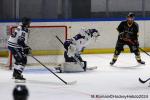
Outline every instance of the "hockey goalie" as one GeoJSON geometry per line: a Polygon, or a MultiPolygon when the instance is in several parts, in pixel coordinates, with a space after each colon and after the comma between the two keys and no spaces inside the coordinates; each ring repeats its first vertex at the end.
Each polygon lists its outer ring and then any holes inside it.
{"type": "Polygon", "coordinates": [[[64,53],[65,63],[62,64],[61,67],[59,67],[55,68],[61,72],[82,72],[87,70],[87,62],[82,59],[81,54],[87,45],[93,40],[95,40],[96,42],[96,40],[100,35],[98,31],[99,30],[93,29],[84,29],[82,28],[79,33],[72,38],[71,39],[67,39],[64,43],[65,52],[64,53]]]}

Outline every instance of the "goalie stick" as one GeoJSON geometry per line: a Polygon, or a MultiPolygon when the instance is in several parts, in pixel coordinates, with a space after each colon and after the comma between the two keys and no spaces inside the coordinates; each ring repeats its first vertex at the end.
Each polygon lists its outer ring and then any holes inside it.
{"type": "Polygon", "coordinates": [[[78,81],[67,82],[65,81],[56,74],[50,69],[47,67],[41,62],[31,54],[29,55],[34,59],[40,64],[44,67],[54,75],[64,83],[67,85],[72,85],[76,83],[78,81]]]}
{"type": "Polygon", "coordinates": [[[140,78],[139,77],[139,81],[144,84],[145,83],[150,80],[150,78],[146,79],[148,80],[143,80],[140,78]]]}

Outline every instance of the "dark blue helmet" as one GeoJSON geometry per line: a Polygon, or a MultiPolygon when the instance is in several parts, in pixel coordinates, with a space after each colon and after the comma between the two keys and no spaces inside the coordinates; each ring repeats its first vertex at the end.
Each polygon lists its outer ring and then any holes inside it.
{"type": "Polygon", "coordinates": [[[31,23],[31,19],[26,17],[22,18],[22,25],[25,26],[30,24],[31,23]]]}

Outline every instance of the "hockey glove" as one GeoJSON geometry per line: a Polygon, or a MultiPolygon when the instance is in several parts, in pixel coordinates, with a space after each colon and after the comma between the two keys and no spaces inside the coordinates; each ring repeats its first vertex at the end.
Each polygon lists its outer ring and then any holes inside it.
{"type": "Polygon", "coordinates": [[[27,55],[31,54],[31,50],[33,50],[28,46],[26,46],[22,49],[24,49],[24,53],[27,55]]]}
{"type": "Polygon", "coordinates": [[[138,40],[134,40],[126,38],[122,39],[126,42],[131,45],[138,46],[139,46],[139,44],[138,40]]]}

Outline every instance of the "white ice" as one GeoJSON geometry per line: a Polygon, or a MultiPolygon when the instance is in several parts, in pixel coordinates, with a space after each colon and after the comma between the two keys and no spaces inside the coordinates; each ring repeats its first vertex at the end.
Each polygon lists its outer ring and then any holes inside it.
{"type": "MultiPolygon", "coordinates": [[[[98,66],[97,70],[90,71],[78,73],[57,73],[58,77],[59,76],[66,81],[69,82],[76,80],[77,80],[77,83],[73,85],[66,85],[47,70],[35,71],[37,70],[25,70],[23,74],[26,79],[27,79],[26,83],[24,83],[27,87],[29,91],[30,95],[28,100],[150,100],[150,91],[149,82],[143,84],[138,81],[139,77],[145,80],[150,77],[150,57],[143,53],[141,53],[142,60],[146,61],[146,65],[139,65],[136,61],[134,55],[130,53],[122,53],[119,57],[117,62],[116,62],[114,66],[110,66],[109,63],[111,61],[113,54],[99,54],[87,55],[83,55],[84,60],[88,61],[88,66],[98,66]],[[113,95],[124,96],[130,95],[141,96],[139,95],[149,96],[148,98],[114,98],[111,96],[113,95]],[[112,97],[112,98],[101,98],[102,95],[107,95],[112,97]],[[96,97],[92,98],[93,95],[98,97],[96,97]]],[[[12,97],[12,91],[16,84],[12,78],[12,71],[3,69],[0,69],[0,100],[13,100],[12,97]]]]}

